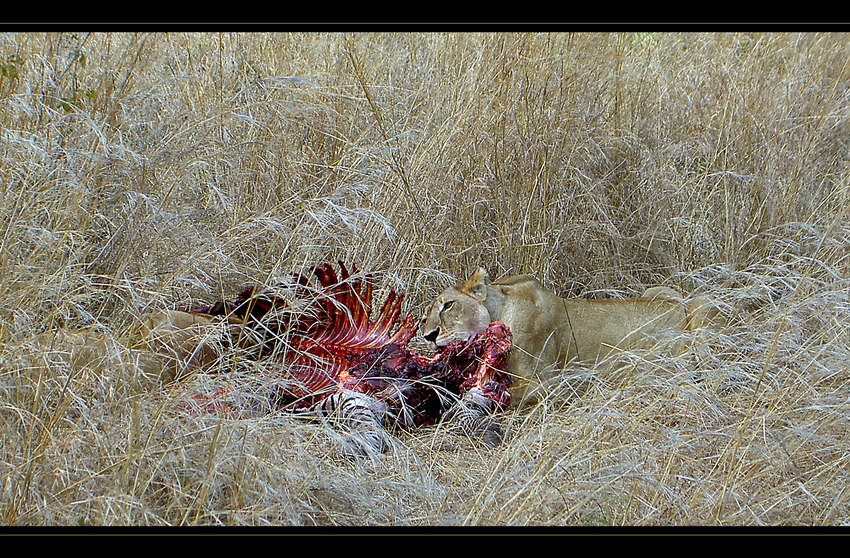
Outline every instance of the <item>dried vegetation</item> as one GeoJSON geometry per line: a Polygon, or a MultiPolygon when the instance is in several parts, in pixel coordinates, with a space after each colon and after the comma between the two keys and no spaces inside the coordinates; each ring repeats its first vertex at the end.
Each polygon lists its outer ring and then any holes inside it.
{"type": "MultiPolygon", "coordinates": [[[[0,437],[0,522],[7,525],[521,525],[843,525],[850,519],[850,377],[848,261],[850,181],[850,40],[837,34],[546,33],[462,34],[21,33],[0,35],[0,437]],[[729,323],[711,335],[700,358],[637,353],[622,356],[617,369],[571,370],[542,406],[509,416],[510,436],[495,450],[435,429],[395,432],[390,453],[354,462],[340,457],[340,434],[331,428],[278,414],[239,420],[188,412],[143,372],[142,355],[124,342],[143,312],[231,297],[246,283],[270,284],[310,264],[340,259],[380,273],[383,284],[406,291],[408,311],[416,313],[449,282],[483,263],[493,276],[530,271],[563,296],[621,296],[661,283],[714,297],[729,323]],[[90,351],[81,331],[100,338],[101,350],[90,351]],[[587,387],[579,398],[568,395],[578,383],[587,387]]],[[[190,386],[223,379],[197,377],[190,386]]]]}

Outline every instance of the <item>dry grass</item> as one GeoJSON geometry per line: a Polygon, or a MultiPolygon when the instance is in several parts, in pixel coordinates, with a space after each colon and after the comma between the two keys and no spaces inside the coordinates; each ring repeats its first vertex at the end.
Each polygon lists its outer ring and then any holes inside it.
{"type": "Polygon", "coordinates": [[[0,214],[0,339],[3,365],[0,374],[0,522],[9,525],[437,525],[844,525],[850,517],[849,222],[850,40],[831,34],[63,34],[0,35],[0,214]],[[341,259],[383,274],[384,283],[406,291],[408,311],[416,313],[449,282],[483,263],[493,276],[530,271],[563,296],[611,296],[666,283],[718,299],[731,325],[713,335],[703,358],[626,354],[616,375],[602,368],[572,371],[539,408],[509,416],[507,443],[493,450],[435,429],[394,433],[394,448],[386,455],[353,463],[341,458],[338,431],[283,415],[244,420],[188,413],[140,372],[139,355],[120,342],[142,312],[231,296],[246,283],[270,283],[310,264],[341,259]],[[83,328],[106,333],[106,359],[79,352],[68,333],[83,328]],[[565,396],[578,380],[590,382],[581,398],[565,396]]]}

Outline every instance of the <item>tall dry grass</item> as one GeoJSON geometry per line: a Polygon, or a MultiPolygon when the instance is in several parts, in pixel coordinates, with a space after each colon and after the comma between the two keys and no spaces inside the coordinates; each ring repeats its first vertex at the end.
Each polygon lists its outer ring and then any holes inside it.
{"type": "MultiPolygon", "coordinates": [[[[419,33],[333,34],[317,33],[24,33],[0,35],[0,293],[0,422],[0,522],[9,525],[844,525],[850,516],[850,389],[848,385],[848,147],[850,140],[850,41],[838,34],[672,33],[419,33]],[[542,405],[509,415],[507,443],[493,450],[436,429],[395,432],[389,454],[352,463],[339,456],[339,432],[282,414],[239,420],[188,413],[140,372],[139,355],[122,341],[144,311],[230,297],[245,283],[273,283],[310,264],[339,259],[382,274],[383,285],[406,291],[408,311],[418,313],[445,285],[483,263],[494,277],[529,271],[564,296],[621,296],[660,283],[710,295],[721,307],[730,325],[712,334],[700,359],[636,353],[623,357],[618,372],[595,368],[568,371],[542,405]],[[103,336],[98,356],[80,349],[79,331],[103,336]],[[568,394],[579,382],[588,387],[579,398],[568,394]]],[[[189,382],[222,381],[202,376],[189,382]]]]}

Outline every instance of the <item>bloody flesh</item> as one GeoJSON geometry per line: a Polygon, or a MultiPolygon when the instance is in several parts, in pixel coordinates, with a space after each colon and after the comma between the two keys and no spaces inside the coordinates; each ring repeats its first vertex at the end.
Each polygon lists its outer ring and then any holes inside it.
{"type": "Polygon", "coordinates": [[[232,301],[195,308],[194,313],[222,316],[250,328],[259,340],[258,358],[289,378],[278,388],[277,405],[288,410],[305,409],[338,390],[350,390],[372,396],[386,403],[393,412],[403,411],[415,426],[435,423],[452,403],[474,388],[493,403],[496,410],[504,409],[510,402],[510,378],[505,371],[507,356],[511,348],[511,331],[501,322],[493,322],[485,331],[466,340],[452,343],[432,357],[406,347],[419,326],[412,316],[401,318],[403,295],[391,290],[382,306],[373,314],[371,276],[356,277],[340,262],[340,276],[327,262],[311,270],[320,287],[310,288],[308,277],[300,276],[296,279],[295,297],[284,297],[275,289],[246,288],[232,301]],[[307,301],[300,309],[293,308],[292,299],[307,301]]]}

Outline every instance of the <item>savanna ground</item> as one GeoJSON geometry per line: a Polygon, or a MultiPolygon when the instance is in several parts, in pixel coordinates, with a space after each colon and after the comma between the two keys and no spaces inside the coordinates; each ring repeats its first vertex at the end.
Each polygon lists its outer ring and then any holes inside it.
{"type": "MultiPolygon", "coordinates": [[[[83,525],[678,526],[845,525],[850,519],[850,308],[848,264],[850,174],[850,40],[840,34],[672,33],[64,33],[0,34],[0,294],[0,436],[0,522],[6,525],[83,525]],[[245,420],[189,413],[139,368],[142,356],[124,341],[143,313],[230,298],[245,284],[271,284],[316,262],[341,260],[379,273],[380,285],[406,292],[406,311],[417,314],[445,286],[483,264],[494,278],[528,271],[563,296],[626,297],[658,283],[713,297],[729,325],[707,335],[708,348],[698,357],[635,352],[620,359],[618,373],[602,367],[568,371],[539,407],[507,415],[508,439],[497,449],[435,428],[394,431],[391,452],[355,461],[340,455],[340,431],[279,413],[245,420]],[[100,336],[108,350],[93,359],[65,334],[84,330],[100,336]],[[566,395],[579,380],[590,385],[579,398],[566,395]]],[[[212,381],[202,373],[184,382],[192,387],[212,381]]]]}

